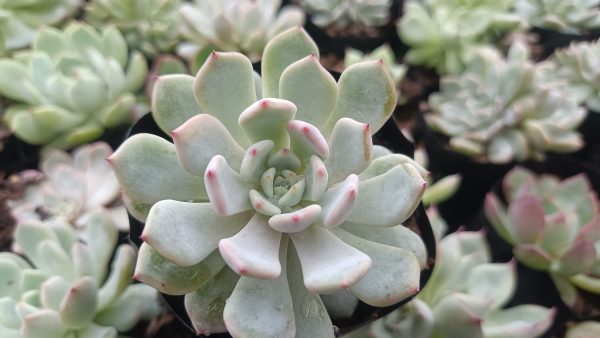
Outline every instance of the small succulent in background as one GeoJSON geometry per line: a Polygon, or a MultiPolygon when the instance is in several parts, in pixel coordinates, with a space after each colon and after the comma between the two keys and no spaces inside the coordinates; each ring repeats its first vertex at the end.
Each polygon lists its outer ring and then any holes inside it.
{"type": "Polygon", "coordinates": [[[600,40],[592,42],[580,42],[571,44],[568,48],[556,51],[551,59],[547,61],[541,66],[545,80],[550,81],[556,81],[563,91],[567,91],[579,101],[584,103],[591,110],[595,112],[600,112],[600,67],[598,61],[600,58],[600,40]]]}
{"type": "Polygon", "coordinates": [[[504,338],[508,337],[523,338],[539,337],[551,326],[555,311],[541,306],[527,304],[519,305],[506,309],[501,308],[511,299],[516,287],[516,271],[514,262],[504,263],[490,263],[490,254],[482,232],[459,232],[450,234],[441,240],[438,247],[438,255],[430,281],[417,297],[406,306],[375,322],[360,332],[346,336],[349,338],[366,336],[376,338],[408,337],[413,338],[504,338]]]}
{"type": "Polygon", "coordinates": [[[124,244],[117,248],[109,273],[108,268],[118,236],[116,228],[105,213],[101,211],[90,216],[85,224],[86,241],[82,242],[70,224],[57,220],[46,222],[31,221],[19,224],[15,234],[15,241],[25,258],[12,253],[0,253],[0,335],[4,338],[56,338],[89,337],[117,338],[117,332],[124,332],[130,329],[140,320],[149,320],[160,312],[156,297],[156,291],[143,284],[130,284],[135,261],[135,251],[130,245],[124,244]]]}
{"type": "Polygon", "coordinates": [[[572,152],[581,148],[583,142],[576,128],[586,116],[586,110],[580,107],[577,100],[560,88],[542,81],[539,70],[528,58],[528,49],[520,41],[514,41],[505,60],[495,49],[478,49],[463,74],[447,76],[441,79],[440,92],[430,95],[429,104],[432,111],[424,117],[430,127],[450,137],[449,145],[451,149],[482,161],[488,161],[492,163],[505,163],[513,160],[522,161],[527,159],[542,160],[548,151],[560,153],[572,152]]]}
{"type": "Polygon", "coordinates": [[[428,0],[424,1],[405,1],[404,13],[398,24],[398,33],[403,42],[410,47],[405,59],[408,64],[421,65],[435,69],[440,74],[452,74],[461,72],[468,63],[473,49],[491,44],[507,33],[525,29],[526,23],[511,11],[514,0],[493,1],[489,0],[483,1],[456,0],[452,1],[438,0],[428,0]]]}
{"type": "Polygon", "coordinates": [[[128,122],[136,101],[134,94],[140,89],[146,79],[147,65],[143,56],[138,52],[129,53],[125,41],[119,31],[112,25],[98,32],[85,23],[73,22],[63,30],[50,27],[42,28],[35,40],[31,49],[15,53],[13,57],[0,60],[0,94],[17,102],[7,107],[4,117],[6,123],[16,136],[31,144],[41,144],[59,148],[68,148],[97,139],[107,128],[128,122]]]}
{"type": "Polygon", "coordinates": [[[172,51],[178,41],[178,27],[180,20],[177,10],[181,0],[92,0],[86,5],[85,20],[92,25],[99,28],[111,24],[116,26],[121,32],[130,48],[141,51],[145,56],[152,57],[162,53],[172,51]]]}
{"type": "Polygon", "coordinates": [[[399,90],[400,84],[406,73],[407,67],[396,62],[395,54],[389,45],[382,45],[371,52],[367,54],[355,49],[349,49],[345,51],[344,68],[354,64],[365,61],[373,61],[382,60],[389,72],[395,84],[398,91],[398,104],[404,103],[404,101],[399,90]]]}
{"type": "Polygon", "coordinates": [[[82,0],[31,0],[25,1],[5,0],[0,3],[0,56],[5,52],[27,47],[33,40],[40,26],[57,24],[72,15],[82,5],[82,0]]]}
{"type": "Polygon", "coordinates": [[[312,22],[316,25],[323,28],[330,28],[335,32],[354,27],[357,29],[367,29],[385,25],[389,22],[390,8],[392,4],[392,0],[300,0],[301,5],[311,17],[312,22]]]}
{"type": "Polygon", "coordinates": [[[104,209],[118,228],[124,230],[128,230],[128,220],[125,208],[119,200],[120,190],[118,182],[111,168],[106,160],[113,152],[107,144],[98,142],[93,144],[81,146],[73,151],[72,156],[61,150],[49,149],[43,154],[40,166],[42,178],[38,183],[29,185],[26,189],[23,198],[19,200],[8,201],[11,213],[18,223],[33,220],[59,219],[74,225],[79,226],[86,224],[88,216],[99,209],[104,209]]]}
{"type": "Polygon", "coordinates": [[[589,338],[596,337],[600,336],[600,323],[597,321],[586,321],[578,323],[569,326],[565,335],[565,338],[589,338]]]}
{"type": "Polygon", "coordinates": [[[126,140],[110,159],[125,194],[129,211],[145,223],[135,277],[167,294],[184,295],[187,312],[197,332],[206,334],[228,330],[234,336],[285,337],[332,337],[333,328],[320,294],[347,289],[351,296],[373,306],[391,306],[418,292],[420,270],[426,266],[426,249],[420,238],[402,225],[418,205],[425,186],[426,171],[406,156],[378,151],[375,159],[371,135],[383,125],[395,108],[396,94],[392,80],[381,62],[374,61],[355,64],[344,71],[338,82],[319,64],[319,50],[302,28],[293,28],[276,36],[266,47],[262,59],[262,79],[253,70],[251,61],[240,53],[213,52],[195,77],[184,75],[163,76],[155,85],[152,112],[158,125],[173,136],[174,144],[154,135],[138,134],[126,140]]]}
{"type": "Polygon", "coordinates": [[[578,294],[571,284],[595,293],[600,293],[599,283],[600,277],[600,229],[599,203],[598,199],[585,175],[581,174],[561,180],[554,176],[548,175],[537,176],[525,168],[517,167],[509,172],[503,180],[502,187],[507,206],[493,193],[488,194],[485,201],[486,216],[498,234],[512,246],[514,255],[521,263],[532,268],[549,272],[566,303],[573,305],[578,294]]]}
{"type": "Polygon", "coordinates": [[[241,52],[254,61],[259,61],[266,44],[272,37],[289,28],[296,26],[304,26],[305,14],[298,7],[291,5],[280,8],[282,0],[195,0],[191,3],[182,3],[179,10],[182,19],[184,43],[178,49],[178,53],[188,60],[193,60],[204,51],[220,51],[241,52]]]}
{"type": "Polygon", "coordinates": [[[600,0],[516,0],[515,5],[515,12],[525,20],[532,26],[534,26],[571,34],[580,34],[590,30],[600,28],[600,0]]]}

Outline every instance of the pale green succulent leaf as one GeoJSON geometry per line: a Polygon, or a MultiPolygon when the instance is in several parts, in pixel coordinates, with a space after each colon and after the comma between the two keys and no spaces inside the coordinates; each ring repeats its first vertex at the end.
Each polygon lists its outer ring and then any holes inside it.
{"type": "Polygon", "coordinates": [[[549,254],[542,249],[537,246],[533,244],[519,244],[513,248],[513,252],[515,256],[520,262],[529,267],[540,270],[545,270],[551,267],[552,259],[549,254]]]}
{"type": "Polygon", "coordinates": [[[97,310],[101,311],[117,299],[131,282],[131,278],[134,268],[136,255],[133,249],[130,245],[122,244],[116,248],[116,252],[111,265],[111,271],[103,285],[99,288],[97,296],[98,298],[98,303],[97,310]]]}
{"type": "Polygon", "coordinates": [[[178,127],[193,116],[203,113],[194,96],[194,77],[182,74],[171,74],[160,76],[155,83],[151,101],[152,111],[152,115],[157,124],[165,133],[169,133],[178,127]]]}
{"type": "Polygon", "coordinates": [[[88,246],[81,243],[75,243],[71,251],[71,255],[73,263],[75,269],[76,277],[80,277],[89,276],[97,280],[99,279],[95,270],[95,262],[94,258],[93,253],[88,246]]]}
{"type": "Polygon", "coordinates": [[[163,257],[180,266],[192,266],[198,264],[217,248],[219,240],[232,236],[244,227],[251,218],[251,213],[247,212],[225,217],[218,215],[208,203],[192,203],[169,200],[163,200],[155,204],[150,211],[142,236],[143,240],[147,243],[163,257]],[[183,233],[186,237],[185,241],[179,241],[183,233]],[[172,245],[176,241],[179,245],[172,245]]]}
{"type": "Polygon", "coordinates": [[[58,312],[48,309],[42,309],[24,317],[22,331],[23,338],[37,338],[41,337],[52,338],[62,338],[67,331],[66,327],[62,325],[58,312]]]}
{"type": "Polygon", "coordinates": [[[106,270],[111,257],[113,254],[113,249],[116,245],[118,238],[118,230],[105,212],[99,211],[95,211],[90,214],[86,221],[85,231],[86,245],[93,254],[93,259],[94,263],[91,267],[97,283],[101,283],[104,279],[106,275],[106,270]]]}
{"type": "Polygon", "coordinates": [[[555,313],[555,309],[549,309],[541,306],[528,304],[526,305],[520,305],[504,310],[493,310],[486,314],[485,318],[482,324],[482,329],[486,338],[499,338],[508,336],[518,338],[523,338],[538,337],[544,333],[552,325],[555,313]]]}
{"type": "Polygon", "coordinates": [[[267,169],[266,165],[269,156],[275,145],[275,143],[271,140],[263,140],[254,144],[247,149],[240,164],[240,178],[246,182],[255,183],[260,183],[262,175],[267,169]]]}
{"type": "Polygon", "coordinates": [[[248,196],[249,192],[251,188],[249,184],[242,181],[238,173],[232,169],[222,155],[215,155],[208,164],[204,177],[205,186],[209,201],[214,210],[219,214],[223,216],[229,216],[253,209],[248,196]]]}
{"type": "Polygon", "coordinates": [[[99,108],[103,106],[109,99],[109,92],[104,80],[92,74],[88,75],[82,75],[77,78],[70,92],[70,100],[82,113],[91,114],[97,113],[99,108]]]}
{"type": "Polygon", "coordinates": [[[10,260],[3,259],[5,260],[0,260],[0,298],[5,297],[9,297],[15,299],[19,298],[21,292],[20,287],[22,277],[22,273],[20,268],[18,264],[10,260]]]}
{"type": "Polygon", "coordinates": [[[145,81],[147,77],[148,73],[148,65],[143,55],[138,52],[133,52],[129,60],[129,63],[125,72],[125,79],[124,90],[128,92],[137,92],[141,88],[145,81]]]}
{"type": "Polygon", "coordinates": [[[312,155],[304,172],[303,173],[305,180],[305,186],[303,199],[310,201],[319,201],[326,191],[328,186],[328,173],[325,164],[322,159],[315,155],[312,155]]]}
{"type": "Polygon", "coordinates": [[[172,132],[172,134],[179,161],[186,170],[195,175],[199,176],[203,176],[209,163],[213,156],[218,155],[222,155],[233,168],[240,168],[241,163],[244,155],[244,151],[225,127],[217,118],[207,114],[200,114],[192,117],[172,132]]]}
{"type": "Polygon", "coordinates": [[[318,58],[314,55],[310,55],[287,66],[281,75],[281,79],[279,83],[279,97],[293,102],[297,107],[296,119],[309,123],[316,126],[323,126],[336,106],[338,97],[338,89],[337,84],[334,79],[319,62],[318,58]]]}
{"type": "Polygon", "coordinates": [[[358,122],[349,118],[342,118],[336,122],[328,142],[330,150],[328,158],[324,160],[327,170],[329,183],[330,185],[343,181],[349,174],[359,174],[367,168],[372,158],[372,149],[373,147],[370,128],[368,124],[358,122]]]}
{"type": "Polygon", "coordinates": [[[422,198],[422,203],[426,206],[434,204],[438,204],[446,200],[456,193],[459,189],[462,178],[459,174],[454,174],[442,178],[427,188],[422,198]]]}
{"type": "Polygon", "coordinates": [[[47,274],[37,269],[26,268],[22,270],[22,277],[20,286],[22,291],[26,291],[40,288],[43,282],[49,278],[47,274]]]}
{"type": "Polygon", "coordinates": [[[511,221],[510,224],[510,230],[518,243],[536,243],[542,236],[545,229],[545,222],[542,201],[536,197],[528,194],[523,194],[510,203],[507,211],[511,221]]]}
{"type": "Polygon", "coordinates": [[[78,280],[67,292],[60,306],[59,314],[63,325],[66,327],[73,329],[80,329],[87,325],[92,320],[96,313],[98,286],[92,277],[87,276],[78,280]]]}
{"type": "Polygon", "coordinates": [[[59,56],[60,52],[67,49],[68,43],[65,37],[57,28],[46,26],[40,30],[32,44],[33,49],[39,51],[43,51],[54,59],[55,59],[59,56]]]}
{"type": "Polygon", "coordinates": [[[158,293],[155,290],[144,284],[134,284],[127,287],[117,300],[102,311],[95,314],[93,322],[105,326],[114,328],[120,332],[125,332],[131,329],[142,319],[144,319],[145,312],[150,308],[158,309],[157,302],[158,293]]]}
{"type": "Polygon", "coordinates": [[[258,142],[267,139],[272,140],[275,144],[277,149],[289,145],[289,140],[286,128],[288,123],[294,118],[296,111],[296,107],[291,101],[271,98],[256,101],[243,110],[239,116],[238,122],[240,127],[252,142],[258,142]]]}
{"type": "Polygon", "coordinates": [[[483,300],[475,297],[459,293],[454,293],[440,300],[433,310],[434,320],[434,335],[439,334],[449,337],[462,337],[483,338],[484,336],[481,326],[483,315],[486,311],[489,304],[487,300],[483,300]]]}
{"type": "Polygon", "coordinates": [[[595,243],[590,240],[580,239],[575,241],[569,249],[564,253],[553,267],[558,273],[566,275],[574,275],[586,272],[593,266],[596,260],[597,253],[594,245],[595,243]]]}
{"type": "Polygon", "coordinates": [[[118,334],[116,329],[112,327],[105,326],[101,326],[91,323],[78,332],[78,336],[75,338],[117,338],[118,334]]]}
{"type": "Polygon", "coordinates": [[[0,93],[5,96],[14,100],[21,101],[33,104],[40,102],[36,99],[40,96],[39,92],[37,95],[31,95],[33,91],[37,92],[37,90],[32,86],[29,73],[26,66],[15,60],[3,59],[0,62],[0,73],[4,75],[0,80],[0,93]]]}
{"type": "Polygon", "coordinates": [[[44,308],[51,309],[57,311],[59,311],[61,305],[70,287],[70,283],[64,278],[60,276],[53,276],[42,283],[40,290],[40,301],[44,308]]]}
{"type": "Polygon", "coordinates": [[[473,296],[491,301],[490,307],[495,308],[499,308],[509,301],[516,287],[516,280],[515,263],[509,263],[484,264],[474,267],[468,279],[468,293],[473,296]]]}
{"type": "Polygon", "coordinates": [[[565,338],[575,338],[592,337],[600,335],[600,324],[596,321],[582,321],[584,322],[577,323],[569,327],[566,333],[565,338]]]}
{"type": "MultiPolygon", "coordinates": [[[[320,206],[316,204],[312,204],[300,209],[290,212],[286,212],[275,215],[269,218],[269,226],[277,231],[284,233],[297,233],[302,231],[314,223],[318,221],[322,210],[320,206]]],[[[301,181],[297,183],[304,182],[301,181]]]]}
{"type": "Polygon", "coordinates": [[[350,213],[357,199],[358,187],[359,179],[355,174],[351,174],[341,183],[328,189],[323,196],[319,203],[322,208],[321,221],[322,225],[330,229],[338,226],[344,222],[350,213]]]}
{"type": "Polygon", "coordinates": [[[496,195],[489,193],[486,196],[484,204],[484,208],[486,216],[496,232],[507,242],[514,245],[517,242],[515,237],[512,233],[512,227],[511,220],[508,215],[507,211],[505,207],[496,195]]]}
{"type": "Polygon", "coordinates": [[[7,336],[11,328],[18,332],[22,324],[22,318],[18,314],[16,310],[17,301],[11,297],[2,297],[0,300],[0,334],[5,333],[1,330],[5,328],[7,336]]]}
{"type": "Polygon", "coordinates": [[[419,176],[425,180],[430,180],[430,172],[411,158],[403,154],[390,153],[388,150],[388,153],[373,159],[365,170],[359,174],[360,181],[363,181],[383,174],[398,165],[413,167],[411,170],[412,175],[414,175],[414,170],[416,170],[419,176]]]}
{"type": "Polygon", "coordinates": [[[294,120],[287,123],[287,128],[290,140],[290,149],[300,158],[304,160],[309,158],[314,154],[322,158],[327,158],[329,155],[329,149],[327,141],[316,126],[306,122],[298,120],[294,120]]]}
{"type": "Polygon", "coordinates": [[[14,106],[7,109],[4,116],[6,123],[16,136],[28,143],[35,144],[44,144],[51,141],[56,136],[56,132],[54,130],[50,129],[43,125],[34,118],[24,106],[14,106]]]}
{"type": "MultiPolygon", "coordinates": [[[[106,55],[115,59],[121,66],[121,67],[125,67],[127,62],[128,52],[127,44],[123,36],[117,28],[116,26],[110,25],[105,28],[102,32],[101,41],[102,39],[102,49],[106,55]]],[[[138,88],[131,88],[128,90],[134,90],[138,88]]]]}
{"type": "Polygon", "coordinates": [[[196,265],[188,267],[183,267],[169,261],[157,253],[150,245],[143,243],[139,251],[134,278],[151,286],[161,292],[172,295],[183,295],[194,291],[213,278],[225,265],[218,251],[216,250],[200,263],[196,265]]]}
{"type": "Polygon", "coordinates": [[[37,249],[38,258],[36,262],[35,262],[39,269],[49,274],[62,276],[70,280],[75,277],[75,270],[68,253],[63,249],[59,243],[53,240],[47,239],[38,244],[38,251],[37,249]]]}

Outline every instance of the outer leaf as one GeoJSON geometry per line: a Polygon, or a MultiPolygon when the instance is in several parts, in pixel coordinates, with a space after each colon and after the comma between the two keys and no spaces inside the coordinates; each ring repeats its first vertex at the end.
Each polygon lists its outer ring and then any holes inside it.
{"type": "Polygon", "coordinates": [[[111,265],[111,273],[98,292],[98,311],[102,311],[120,295],[131,282],[131,276],[132,276],[135,263],[135,253],[132,247],[126,244],[123,244],[117,247],[115,256],[111,265]]]}
{"type": "Polygon", "coordinates": [[[97,298],[98,286],[92,277],[88,277],[86,276],[77,281],[68,291],[60,307],[59,314],[62,322],[66,327],[78,329],[88,325],[96,314],[98,298],[97,298]]]}
{"type": "Polygon", "coordinates": [[[491,308],[499,308],[509,301],[516,287],[516,274],[514,261],[510,263],[482,264],[474,268],[469,276],[468,284],[469,294],[482,299],[487,299],[492,301],[491,308]]]}
{"type": "Polygon", "coordinates": [[[331,185],[341,181],[351,174],[359,174],[365,170],[371,161],[372,157],[372,151],[373,145],[369,125],[358,122],[348,118],[342,118],[336,122],[335,126],[329,140],[330,152],[329,157],[325,161],[329,178],[329,184],[331,185]]]}
{"type": "Polygon", "coordinates": [[[178,127],[193,116],[203,113],[195,98],[193,89],[194,83],[194,79],[192,76],[180,74],[172,74],[159,77],[155,83],[152,98],[152,115],[154,119],[159,126],[165,133],[169,133],[178,127]]]}
{"type": "Polygon", "coordinates": [[[37,338],[41,337],[50,338],[63,338],[63,336],[66,332],[66,328],[62,324],[58,313],[52,310],[46,309],[42,309],[24,317],[24,323],[22,329],[23,338],[37,338]]]}
{"type": "Polygon", "coordinates": [[[548,329],[552,324],[554,316],[556,312],[554,309],[550,309],[535,305],[527,305],[516,306],[505,310],[496,310],[487,314],[482,324],[482,328],[486,338],[501,338],[508,337],[523,338],[538,337],[548,329]]]}

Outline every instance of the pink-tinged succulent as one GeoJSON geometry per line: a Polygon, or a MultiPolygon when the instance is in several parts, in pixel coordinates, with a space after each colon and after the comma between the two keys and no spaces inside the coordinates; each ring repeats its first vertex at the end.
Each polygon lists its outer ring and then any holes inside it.
{"type": "Polygon", "coordinates": [[[31,220],[60,219],[68,222],[76,226],[83,225],[89,214],[99,209],[104,209],[109,212],[115,224],[121,229],[128,229],[128,223],[126,210],[120,200],[120,190],[118,182],[106,158],[112,154],[112,150],[108,144],[101,142],[81,146],[74,150],[72,155],[64,151],[56,149],[47,149],[43,154],[40,166],[42,179],[39,183],[28,185],[23,198],[19,200],[9,201],[12,216],[19,222],[31,220]]]}
{"type": "Polygon", "coordinates": [[[564,300],[571,305],[575,300],[576,292],[571,284],[593,292],[600,293],[600,232],[600,223],[598,198],[585,175],[580,174],[561,180],[555,176],[547,175],[537,176],[525,168],[518,167],[508,172],[503,181],[503,193],[508,206],[504,205],[498,197],[491,192],[486,196],[485,209],[487,217],[500,236],[513,246],[513,253],[522,263],[532,268],[550,272],[564,300]]]}
{"type": "Polygon", "coordinates": [[[155,135],[139,134],[128,139],[109,160],[113,165],[132,215],[146,222],[135,277],[167,294],[184,295],[187,312],[198,334],[228,331],[234,336],[287,337],[333,337],[333,328],[320,295],[348,289],[350,295],[374,306],[392,305],[418,292],[420,270],[426,265],[425,248],[419,237],[401,225],[417,207],[425,187],[425,170],[404,155],[379,153],[380,157],[373,159],[372,133],[377,131],[389,117],[396,103],[394,83],[379,61],[360,63],[349,67],[337,82],[319,63],[316,45],[302,28],[294,28],[277,35],[266,47],[262,60],[262,78],[253,72],[250,60],[238,53],[213,53],[195,76],[175,75],[161,77],[156,84],[152,102],[154,118],[162,129],[172,133],[174,144],[155,135]]]}
{"type": "Polygon", "coordinates": [[[516,288],[516,271],[514,262],[502,263],[490,263],[489,250],[482,232],[466,232],[461,231],[450,234],[441,240],[438,247],[438,255],[432,275],[427,285],[417,297],[406,306],[377,321],[363,330],[362,336],[352,334],[347,338],[368,336],[375,338],[432,338],[533,338],[541,336],[551,325],[555,314],[555,310],[536,305],[526,304],[504,309],[504,305],[510,300],[516,288]]]}

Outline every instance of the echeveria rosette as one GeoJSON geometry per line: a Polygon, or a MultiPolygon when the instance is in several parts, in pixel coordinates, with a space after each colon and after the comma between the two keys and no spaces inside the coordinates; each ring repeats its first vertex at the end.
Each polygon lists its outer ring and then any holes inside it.
{"type": "Polygon", "coordinates": [[[228,331],[234,336],[289,337],[333,337],[332,326],[319,294],[348,289],[358,298],[372,306],[389,306],[418,292],[420,268],[426,265],[425,248],[419,237],[400,225],[416,208],[425,187],[424,170],[406,156],[378,151],[381,156],[372,161],[374,149],[371,136],[389,117],[396,103],[396,92],[391,78],[379,61],[355,64],[345,71],[337,82],[319,63],[317,47],[302,28],[293,28],[275,37],[266,47],[262,60],[262,79],[253,71],[251,61],[239,53],[212,53],[195,77],[183,75],[162,76],[156,83],[153,99],[153,116],[161,128],[172,133],[174,144],[154,135],[138,134],[128,139],[110,159],[127,199],[131,213],[146,222],[135,277],[167,294],[184,295],[188,314],[198,334],[228,331]],[[401,244],[411,242],[410,251],[401,244]]]}
{"type": "Polygon", "coordinates": [[[581,34],[588,31],[600,28],[600,0],[517,0],[515,3],[515,12],[525,20],[532,26],[540,27],[564,33],[573,34],[581,34]]]}
{"type": "Polygon", "coordinates": [[[31,0],[27,1],[11,0],[5,0],[0,3],[0,56],[5,52],[27,47],[34,39],[40,26],[57,24],[73,15],[82,4],[82,0],[31,0]]]}
{"type": "Polygon", "coordinates": [[[120,200],[120,188],[115,175],[106,159],[112,154],[112,150],[108,144],[100,142],[77,147],[71,155],[64,151],[56,149],[46,149],[42,154],[40,168],[43,179],[27,187],[23,197],[18,200],[9,200],[8,205],[11,210],[11,214],[18,223],[33,220],[60,219],[79,227],[86,223],[86,219],[92,213],[99,209],[106,210],[118,228],[124,230],[128,228],[127,212],[120,200]]]}
{"type": "Polygon", "coordinates": [[[136,102],[135,95],[144,83],[147,72],[147,65],[143,56],[138,52],[129,53],[125,40],[119,31],[112,25],[98,31],[83,22],[72,22],[62,30],[51,27],[42,28],[34,41],[31,49],[15,53],[12,57],[0,60],[0,94],[16,102],[6,107],[4,114],[4,120],[17,137],[31,144],[47,145],[57,148],[68,148],[94,140],[101,136],[106,128],[113,127],[130,121],[136,102]]]}
{"type": "Polygon", "coordinates": [[[516,31],[522,30],[526,27],[526,23],[510,10],[515,0],[489,1],[469,1],[461,0],[451,1],[430,0],[426,1],[405,1],[404,13],[398,23],[398,33],[403,42],[410,47],[405,58],[407,63],[415,65],[423,65],[434,69],[440,74],[458,74],[468,65],[473,49],[491,45],[505,34],[516,31]]]}
{"type": "Polygon", "coordinates": [[[504,179],[502,185],[506,205],[493,193],[488,194],[485,201],[485,210],[487,218],[501,237],[513,246],[513,253],[521,263],[532,268],[549,272],[567,305],[573,305],[578,294],[572,285],[600,294],[600,223],[598,199],[584,173],[561,180],[551,175],[536,175],[524,168],[518,167],[509,172],[504,179]]]}
{"type": "Polygon", "coordinates": [[[15,242],[22,252],[22,256],[6,252],[0,253],[0,335],[4,338],[57,338],[90,337],[117,338],[119,332],[127,332],[141,320],[149,320],[160,312],[156,291],[144,284],[130,284],[135,262],[135,251],[129,244],[122,244],[114,251],[118,238],[117,231],[106,212],[98,211],[89,217],[85,226],[86,242],[82,241],[70,224],[59,220],[41,222],[35,221],[20,223],[15,231],[15,242]]]}
{"type": "Polygon", "coordinates": [[[292,27],[304,25],[305,13],[296,6],[288,5],[280,9],[282,0],[195,0],[191,3],[181,3],[179,10],[183,25],[182,32],[185,41],[178,47],[178,53],[187,59],[195,59],[200,51],[207,50],[213,50],[243,53],[253,61],[259,61],[267,42],[279,33],[292,27]]]}
{"type": "Polygon", "coordinates": [[[85,21],[96,27],[103,27],[109,24],[113,24],[121,31],[129,47],[140,51],[149,57],[172,51],[179,38],[179,15],[177,10],[181,0],[93,0],[88,3],[85,14],[85,21]]]}
{"type": "Polygon", "coordinates": [[[358,333],[348,337],[398,338],[404,337],[417,338],[503,338],[507,337],[526,338],[540,337],[552,324],[555,310],[536,305],[528,304],[519,305],[509,308],[503,308],[512,297],[516,287],[516,268],[514,262],[502,263],[490,263],[490,256],[483,232],[469,232],[459,231],[446,236],[439,242],[437,259],[431,278],[426,286],[417,297],[404,307],[375,322],[358,333]]]}
{"type": "Polygon", "coordinates": [[[528,159],[543,160],[547,152],[568,153],[580,149],[583,145],[583,141],[576,129],[586,116],[586,110],[579,106],[577,99],[552,83],[545,82],[539,67],[528,60],[529,53],[525,44],[516,40],[509,50],[506,58],[502,57],[497,50],[485,48],[475,51],[470,63],[464,73],[443,77],[440,86],[440,92],[432,94],[429,99],[431,113],[425,116],[428,126],[450,137],[449,145],[451,149],[481,161],[495,163],[506,163],[512,161],[523,161],[528,159]]]}
{"type": "Polygon", "coordinates": [[[301,0],[300,3],[307,13],[311,14],[311,21],[316,25],[323,28],[327,27],[336,30],[345,29],[354,26],[358,26],[362,28],[372,28],[385,25],[390,21],[390,8],[392,4],[392,0],[301,0]]]}

